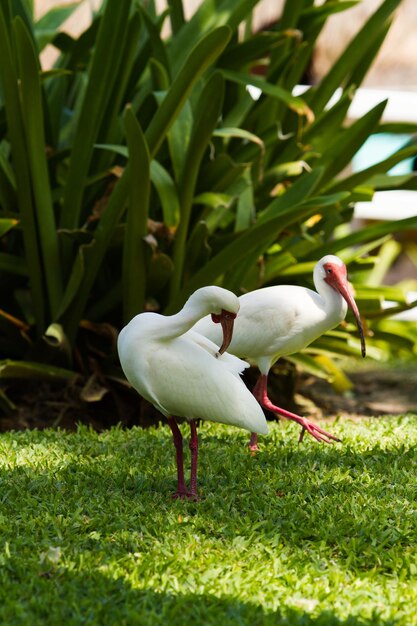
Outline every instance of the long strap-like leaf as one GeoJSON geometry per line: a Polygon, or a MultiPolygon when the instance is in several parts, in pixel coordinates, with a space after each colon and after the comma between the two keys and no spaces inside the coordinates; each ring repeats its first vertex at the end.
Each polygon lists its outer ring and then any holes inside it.
{"type": "Polygon", "coordinates": [[[354,68],[359,64],[369,48],[374,45],[375,40],[379,38],[381,31],[386,30],[386,24],[394,11],[400,4],[402,0],[385,0],[360,30],[345,49],[339,58],[321,82],[319,88],[311,90],[306,98],[316,115],[321,112],[337,88],[345,81],[346,77],[350,76],[354,68]]]}
{"type": "MultiPolygon", "coordinates": [[[[66,329],[70,340],[74,338],[82,315],[101,264],[112,237],[114,229],[121,217],[125,209],[129,190],[129,164],[111,195],[110,200],[95,232],[95,239],[93,243],[80,248],[73,266],[70,279],[65,293],[60,311],[60,317],[66,329]]],[[[230,37],[230,29],[226,27],[221,27],[208,35],[196,45],[175,80],[147,130],[145,134],[151,158],[164,140],[169,129],[175,120],[188,97],[193,86],[207,68],[225,47],[230,37]]]]}
{"type": "Polygon", "coordinates": [[[124,49],[121,43],[124,37],[131,5],[131,0],[107,0],[97,36],[97,40],[89,73],[88,83],[79,117],[70,160],[61,216],[61,228],[78,228],[82,207],[82,201],[92,153],[97,136],[109,99],[112,94],[112,86],[117,79],[117,69],[120,63],[120,56],[124,49]]]}
{"type": "Polygon", "coordinates": [[[180,216],[180,222],[175,237],[173,257],[174,265],[174,271],[171,284],[171,296],[175,295],[180,287],[184,265],[186,243],[188,232],[193,198],[201,161],[221,112],[224,92],[224,83],[221,73],[215,72],[205,86],[196,105],[196,115],[181,178],[179,182],[180,216]]]}
{"type": "Polygon", "coordinates": [[[123,289],[123,317],[126,324],[135,315],[144,310],[146,282],[145,251],[145,239],[147,232],[147,222],[150,193],[150,159],[148,147],[141,128],[130,106],[125,112],[125,127],[129,153],[129,194],[127,216],[125,231],[123,255],[123,273],[122,277],[123,289]]]}
{"type": "Polygon", "coordinates": [[[34,199],[37,224],[47,291],[50,319],[54,320],[63,292],[61,267],[58,240],[51,194],[46,152],[39,63],[31,38],[21,18],[16,18],[15,25],[16,44],[19,67],[22,115],[24,123],[32,188],[34,199]]]}
{"type": "Polygon", "coordinates": [[[199,7],[189,21],[184,24],[179,32],[172,40],[170,46],[170,55],[173,63],[174,75],[182,66],[187,56],[194,47],[196,41],[202,40],[206,34],[223,26],[227,26],[234,30],[246,18],[251,10],[260,0],[205,0],[199,3],[199,7]]]}
{"type": "Polygon", "coordinates": [[[0,6],[0,78],[3,90],[8,129],[12,150],[12,156],[16,173],[16,185],[26,258],[28,259],[28,271],[37,329],[40,335],[44,329],[46,320],[43,277],[40,252],[36,226],[30,181],[30,174],[18,86],[18,77],[11,37],[12,30],[7,4],[3,3],[0,6]]]}
{"type": "Polygon", "coordinates": [[[149,148],[152,157],[156,154],[170,127],[176,118],[188,97],[192,87],[198,79],[223,51],[231,36],[231,31],[227,26],[216,28],[195,45],[175,79],[145,133],[149,148]]]}
{"type": "Polygon", "coordinates": [[[274,218],[258,224],[249,229],[227,246],[224,247],[218,254],[208,261],[202,269],[194,274],[192,278],[171,302],[165,313],[169,314],[178,310],[183,304],[188,296],[199,287],[215,282],[219,277],[234,266],[239,264],[246,256],[249,250],[270,241],[271,235],[273,231],[276,235],[288,226],[298,220],[304,219],[316,211],[316,206],[307,206],[294,211],[288,209],[278,216],[274,218]]]}

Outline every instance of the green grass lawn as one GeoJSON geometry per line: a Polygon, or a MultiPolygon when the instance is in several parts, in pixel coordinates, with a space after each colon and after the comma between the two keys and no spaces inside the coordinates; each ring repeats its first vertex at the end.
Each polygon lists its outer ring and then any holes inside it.
{"type": "Polygon", "coordinates": [[[116,429],[99,435],[84,428],[75,434],[54,431],[7,433],[0,436],[0,624],[50,624],[185,625],[191,624],[244,625],[409,625],[417,624],[417,416],[332,423],[332,432],[343,437],[343,443],[332,447],[319,444],[307,437],[302,445],[297,445],[298,429],[292,424],[271,425],[270,436],[262,439],[262,452],[252,459],[246,448],[247,432],[219,425],[205,424],[200,429],[200,503],[172,501],[169,494],[175,489],[174,450],[168,428],[124,431],[116,429]]]}

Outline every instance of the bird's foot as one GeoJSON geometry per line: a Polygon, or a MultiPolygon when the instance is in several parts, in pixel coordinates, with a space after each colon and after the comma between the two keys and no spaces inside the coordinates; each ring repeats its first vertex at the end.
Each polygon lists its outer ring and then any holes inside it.
{"type": "Polygon", "coordinates": [[[171,498],[174,499],[178,499],[183,500],[187,498],[187,492],[183,491],[178,491],[172,494],[171,493],[171,498]]]}
{"type": "Polygon", "coordinates": [[[248,445],[248,447],[253,457],[254,456],[255,456],[258,451],[259,453],[258,438],[257,433],[251,433],[250,441],[248,445]]]}
{"type": "Polygon", "coordinates": [[[196,502],[200,501],[200,497],[196,494],[198,493],[194,493],[187,491],[178,491],[174,493],[170,496],[174,499],[187,500],[196,502]]]}
{"type": "Polygon", "coordinates": [[[313,422],[301,416],[274,405],[269,399],[266,393],[265,381],[265,377],[261,377],[258,382],[256,388],[259,382],[263,383],[256,390],[256,394],[255,396],[263,407],[276,414],[277,418],[282,417],[286,419],[294,421],[299,424],[302,428],[299,438],[299,443],[302,442],[306,431],[318,441],[330,444],[334,442],[340,442],[341,440],[333,435],[322,429],[313,422]]]}
{"type": "Polygon", "coordinates": [[[303,440],[306,431],[311,435],[318,441],[325,442],[323,443],[333,444],[333,442],[341,442],[341,440],[333,435],[322,429],[317,425],[309,420],[305,418],[300,417],[297,421],[302,427],[298,441],[300,444],[303,440]]]}
{"type": "Polygon", "coordinates": [[[193,502],[197,502],[201,501],[201,499],[198,495],[197,493],[193,493],[189,492],[188,494],[187,492],[187,498],[188,500],[193,502]]]}

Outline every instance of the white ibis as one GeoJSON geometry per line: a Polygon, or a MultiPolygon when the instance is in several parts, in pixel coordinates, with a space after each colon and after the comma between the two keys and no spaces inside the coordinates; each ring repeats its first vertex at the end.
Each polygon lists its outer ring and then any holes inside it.
{"type": "Polygon", "coordinates": [[[232,338],[234,320],[239,309],[239,299],[232,293],[219,287],[209,286],[197,290],[188,300],[181,311],[175,315],[168,316],[147,312],[135,316],[121,331],[118,340],[118,350],[121,364],[127,379],[140,395],[149,401],[167,418],[173,434],[176,453],[178,488],[173,497],[197,499],[197,462],[198,454],[197,419],[209,420],[237,426],[256,433],[267,434],[267,424],[262,409],[241,380],[240,374],[249,364],[225,352],[232,338]],[[190,445],[191,455],[191,469],[190,490],[186,488],[184,477],[182,436],[176,420],[177,416],[189,420],[191,431],[190,445]],[[197,320],[210,313],[213,321],[222,327],[223,339],[221,347],[202,336],[190,330],[197,320]]]}
{"type": "MultiPolygon", "coordinates": [[[[306,430],[316,439],[328,443],[339,440],[319,427],[314,422],[276,406],[269,400],[267,392],[267,379],[270,368],[280,357],[300,351],[325,332],[335,327],[345,318],[348,306],[352,310],[357,322],[361,340],[362,356],[365,356],[365,340],[359,312],[347,280],[347,269],[341,259],[333,255],[327,255],[318,261],[314,269],[313,278],[317,292],[300,286],[282,285],[268,287],[250,292],[239,297],[240,305],[239,315],[236,321],[233,337],[228,349],[231,354],[249,359],[258,366],[261,374],[253,390],[253,394],[263,407],[283,417],[298,422],[302,427],[300,442],[306,430]]],[[[218,341],[219,334],[209,318],[204,318],[197,323],[193,329],[214,341],[218,341]]],[[[253,433],[249,446],[253,450],[257,450],[257,435],[253,433]]]]}

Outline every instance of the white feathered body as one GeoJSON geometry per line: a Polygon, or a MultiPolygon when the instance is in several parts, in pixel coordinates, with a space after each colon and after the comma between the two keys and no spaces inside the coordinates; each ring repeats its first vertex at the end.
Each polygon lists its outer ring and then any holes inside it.
{"type": "Polygon", "coordinates": [[[216,356],[218,345],[192,331],[175,337],[161,338],[161,326],[169,319],[154,313],[144,313],[135,317],[119,334],[118,347],[122,367],[126,377],[139,394],[149,401],[166,416],[171,416],[214,421],[236,426],[262,434],[267,434],[267,424],[262,410],[240,378],[240,373],[249,365],[236,357],[226,353],[216,356]]]}
{"type": "MultiPolygon", "coordinates": [[[[228,348],[229,352],[239,357],[247,358],[257,364],[262,371],[268,371],[270,365],[280,357],[300,351],[325,332],[337,326],[346,316],[347,306],[343,298],[330,287],[324,284],[322,288],[326,293],[326,299],[314,291],[300,286],[284,285],[263,288],[243,295],[239,297],[240,307],[239,314],[235,321],[232,341],[228,348]]],[[[209,317],[204,317],[192,329],[217,343],[221,340],[219,330],[209,317]]]]}

